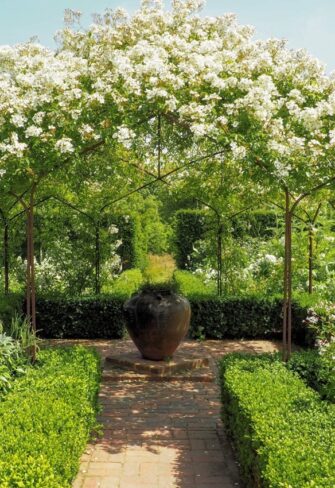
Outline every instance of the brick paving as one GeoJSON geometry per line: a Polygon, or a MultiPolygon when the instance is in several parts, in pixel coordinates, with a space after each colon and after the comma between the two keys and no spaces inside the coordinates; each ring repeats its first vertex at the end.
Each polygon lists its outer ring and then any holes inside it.
{"type": "MultiPolygon", "coordinates": [[[[131,380],[110,382],[103,380],[99,396],[102,409],[99,419],[103,426],[103,436],[89,445],[81,459],[80,470],[72,488],[235,488],[240,486],[237,466],[221,426],[219,391],[218,385],[214,382],[210,383],[185,380],[166,382],[153,382],[142,380],[132,381],[131,380]]],[[[225,353],[233,351],[247,351],[252,353],[279,350],[279,344],[267,341],[207,341],[200,343],[193,341],[185,341],[181,347],[187,350],[196,349],[202,354],[207,354],[212,358],[211,367],[214,368],[214,360],[225,353]]],[[[134,347],[129,340],[123,341],[52,341],[52,344],[67,344],[80,343],[97,347],[103,358],[112,352],[129,351],[134,347]]]]}

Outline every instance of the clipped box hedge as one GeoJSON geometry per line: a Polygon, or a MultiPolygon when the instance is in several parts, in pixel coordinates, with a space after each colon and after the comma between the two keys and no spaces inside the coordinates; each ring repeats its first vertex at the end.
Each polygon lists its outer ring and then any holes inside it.
{"type": "MultiPolygon", "coordinates": [[[[280,338],[282,334],[282,297],[264,297],[257,295],[230,297],[225,296],[221,297],[216,296],[216,287],[206,285],[201,278],[186,270],[176,270],[173,275],[178,291],[190,300],[192,311],[190,333],[191,338],[225,339],[256,338],[268,339],[273,338],[280,338]]],[[[293,338],[296,343],[313,346],[315,341],[315,331],[311,331],[304,324],[308,309],[311,305],[311,297],[303,295],[294,300],[292,307],[292,318],[293,338]]]]}
{"type": "Polygon", "coordinates": [[[297,373],[306,384],[317,391],[323,399],[335,403],[335,361],[332,362],[327,359],[324,354],[320,354],[319,350],[303,350],[305,351],[294,352],[291,356],[287,364],[288,369],[297,373]]]}
{"type": "MultiPolygon", "coordinates": [[[[272,338],[280,338],[282,327],[282,302],[278,299],[264,299],[257,297],[229,298],[220,298],[213,296],[188,296],[192,311],[190,330],[190,337],[198,338],[201,330],[201,336],[209,339],[272,338]]],[[[67,298],[37,298],[37,327],[41,336],[48,338],[95,338],[116,339],[123,338],[125,331],[125,320],[123,312],[123,305],[128,296],[122,295],[105,295],[107,296],[66,299],[67,298]]],[[[293,336],[296,343],[305,344],[310,343],[308,329],[302,324],[306,314],[306,310],[295,303],[293,310],[293,336]]]]}
{"type": "Polygon", "coordinates": [[[39,353],[37,366],[29,369],[25,377],[16,380],[14,387],[0,404],[0,487],[5,488],[69,488],[78,470],[80,457],[89,439],[90,433],[96,424],[97,398],[100,376],[100,360],[95,352],[81,347],[43,350],[39,353]]]}
{"type": "MultiPolygon", "coordinates": [[[[282,333],[282,300],[278,298],[263,298],[255,296],[245,297],[213,297],[195,296],[190,295],[188,298],[191,304],[192,313],[191,324],[191,336],[196,338],[198,329],[202,331],[206,338],[213,339],[220,339],[229,338],[233,339],[248,338],[280,338],[282,333]]],[[[303,323],[308,310],[297,303],[293,303],[293,316],[292,331],[295,342],[302,344],[308,344],[311,342],[310,333],[303,323]]]]}
{"type": "Polygon", "coordinates": [[[125,321],[123,311],[123,303],[139,288],[143,281],[143,276],[140,269],[134,268],[125,271],[114,281],[109,294],[90,297],[67,298],[62,296],[54,297],[38,297],[37,302],[37,328],[40,335],[46,338],[111,339],[119,339],[123,337],[125,332],[125,321]]]}
{"type": "Polygon", "coordinates": [[[224,423],[235,445],[243,476],[247,487],[272,488],[333,488],[335,484],[335,406],[322,401],[317,393],[305,385],[303,381],[278,361],[268,358],[246,357],[242,355],[229,355],[220,362],[221,384],[224,423]]]}
{"type": "MultiPolygon", "coordinates": [[[[213,288],[205,285],[201,278],[185,270],[177,270],[174,274],[174,281],[179,292],[189,298],[192,310],[190,333],[191,338],[226,339],[257,338],[264,339],[281,337],[282,325],[282,298],[264,297],[256,296],[234,297],[217,297],[213,288]]],[[[122,308],[125,300],[139,288],[143,282],[142,272],[138,269],[131,269],[122,273],[105,295],[90,297],[67,298],[63,296],[53,297],[37,297],[37,326],[40,336],[47,338],[119,339],[123,337],[125,332],[125,320],[122,308]]],[[[307,345],[313,345],[315,341],[315,331],[309,331],[303,322],[306,317],[309,303],[294,301],[293,306],[293,338],[296,343],[307,345]]],[[[0,299],[0,320],[2,310],[7,319],[14,310],[21,308],[24,312],[23,298],[18,296],[0,299]]]]}
{"type": "Polygon", "coordinates": [[[8,294],[0,293],[0,322],[2,322],[6,328],[9,326],[11,319],[15,314],[15,313],[20,314],[22,309],[23,295],[18,293],[10,293],[8,294]]]}
{"type": "Polygon", "coordinates": [[[102,338],[107,339],[119,339],[124,336],[125,322],[123,311],[123,306],[126,296],[117,296],[95,297],[90,297],[67,299],[59,297],[55,298],[37,298],[37,328],[41,337],[48,338],[59,338],[98,339],[102,338]]]}

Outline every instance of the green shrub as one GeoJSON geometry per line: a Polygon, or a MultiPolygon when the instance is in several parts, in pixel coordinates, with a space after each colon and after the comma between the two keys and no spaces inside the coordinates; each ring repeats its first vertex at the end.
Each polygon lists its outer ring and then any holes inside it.
{"type": "Polygon", "coordinates": [[[119,230],[119,235],[122,241],[122,242],[117,251],[120,256],[123,268],[124,269],[137,267],[142,268],[146,265],[147,245],[145,237],[141,231],[140,221],[138,216],[119,216],[114,219],[116,225],[119,230]]]}
{"type": "Polygon", "coordinates": [[[115,281],[112,286],[109,290],[110,293],[117,296],[122,296],[127,297],[131,296],[135,292],[136,292],[143,282],[143,277],[142,273],[140,269],[129,269],[120,274],[120,275],[115,281]]]}
{"type": "Polygon", "coordinates": [[[123,305],[125,300],[125,296],[88,297],[69,299],[59,297],[53,298],[37,298],[37,328],[41,337],[50,338],[77,338],[96,339],[100,338],[111,339],[117,339],[122,338],[124,334],[125,322],[123,311],[123,305]]]}
{"type": "MultiPolygon", "coordinates": [[[[215,296],[196,295],[194,290],[198,289],[196,285],[193,289],[194,294],[183,293],[179,274],[177,283],[179,292],[186,295],[190,301],[192,313],[191,317],[190,336],[194,338],[199,338],[200,331],[203,338],[216,339],[230,338],[234,339],[249,338],[280,338],[282,331],[282,302],[278,299],[265,299],[257,297],[231,298],[219,298],[215,296]]],[[[125,321],[123,310],[123,303],[129,295],[125,293],[126,286],[120,285],[117,294],[103,296],[68,299],[60,297],[50,298],[37,298],[37,328],[41,337],[52,338],[95,338],[116,339],[124,337],[125,321]]],[[[293,337],[296,343],[305,344],[306,328],[303,320],[307,313],[295,303],[293,309],[293,337]]],[[[129,284],[128,292],[136,288],[129,284]]],[[[184,283],[189,280],[187,276],[184,283]]]]}
{"type": "Polygon", "coordinates": [[[8,392],[12,386],[14,378],[24,373],[28,362],[21,347],[19,342],[2,332],[1,327],[0,328],[0,397],[3,394],[8,392]]]}
{"type": "Polygon", "coordinates": [[[122,273],[113,284],[110,294],[97,297],[89,297],[67,298],[62,296],[48,297],[38,297],[37,302],[37,328],[41,337],[50,338],[77,338],[96,339],[100,338],[111,339],[119,339],[124,336],[125,326],[125,320],[123,310],[123,305],[126,299],[139,289],[144,280],[140,269],[131,269],[122,273]]]}
{"type": "Polygon", "coordinates": [[[29,369],[26,376],[16,380],[15,387],[0,404],[0,486],[4,488],[70,488],[79,466],[79,459],[88,441],[90,433],[96,423],[97,396],[99,384],[100,370],[99,359],[96,353],[81,347],[47,350],[39,352],[39,362],[37,366],[29,369]]]}
{"type": "Polygon", "coordinates": [[[178,291],[181,294],[187,297],[195,297],[199,296],[202,297],[211,296],[215,295],[215,289],[211,286],[206,286],[201,278],[190,272],[183,270],[176,270],[174,273],[173,278],[177,285],[178,291]]]}
{"type": "Polygon", "coordinates": [[[193,247],[196,242],[204,237],[206,218],[206,212],[199,210],[186,210],[178,210],[175,215],[175,237],[176,259],[178,268],[185,269],[189,266],[190,257],[193,251],[193,247]]]}
{"type": "Polygon", "coordinates": [[[31,346],[32,348],[34,346],[38,348],[39,339],[36,337],[36,333],[32,330],[27,320],[23,317],[19,316],[15,313],[8,328],[9,332],[8,333],[4,332],[3,325],[0,321],[0,393],[7,393],[12,387],[14,380],[25,373],[30,361],[31,346]]]}
{"type": "Polygon", "coordinates": [[[242,238],[247,235],[251,237],[267,239],[273,237],[275,228],[277,227],[277,223],[278,217],[275,211],[268,210],[258,210],[246,213],[242,213],[232,219],[233,231],[233,236],[236,238],[242,238]]]}
{"type": "Polygon", "coordinates": [[[328,488],[335,486],[335,410],[333,406],[321,401],[319,395],[304,384],[302,380],[278,361],[274,361],[270,358],[248,357],[235,355],[223,359],[220,363],[224,423],[235,445],[243,476],[247,486],[267,488],[305,488],[309,487],[328,488]]]}
{"type": "MultiPolygon", "coordinates": [[[[191,336],[194,336],[194,332],[202,328],[206,338],[216,339],[231,338],[277,338],[281,337],[282,331],[282,300],[275,298],[263,298],[255,296],[231,298],[232,297],[203,297],[189,296],[189,300],[191,304],[192,315],[191,320],[191,336]]],[[[307,314],[297,304],[293,304],[293,336],[295,341],[299,343],[304,343],[306,334],[303,320],[307,314]]]]}
{"type": "Polygon", "coordinates": [[[143,271],[143,275],[146,282],[151,283],[161,283],[168,282],[172,280],[175,267],[175,262],[171,255],[167,254],[163,255],[148,255],[148,264],[143,271]]]}
{"type": "MultiPolygon", "coordinates": [[[[190,332],[191,337],[196,338],[202,337],[215,339],[232,338],[280,338],[282,329],[282,299],[277,297],[270,297],[264,298],[257,296],[233,297],[216,297],[213,288],[205,285],[200,278],[184,270],[178,270],[173,273],[178,292],[188,297],[191,304],[192,312],[190,332]]],[[[66,298],[61,296],[57,297],[39,297],[37,301],[37,327],[41,336],[49,338],[97,338],[116,339],[124,336],[125,322],[123,311],[123,304],[126,298],[138,290],[143,283],[143,277],[140,269],[131,269],[122,273],[109,290],[111,294],[98,297],[66,298]]],[[[305,321],[310,303],[303,297],[298,297],[293,304],[293,338],[296,343],[306,345],[314,345],[316,334],[305,321]]],[[[22,301],[20,310],[24,309],[22,301]]]]}
{"type": "Polygon", "coordinates": [[[320,393],[321,397],[334,403],[335,403],[335,375],[334,360],[331,364],[325,356],[314,350],[307,350],[293,353],[286,366],[291,370],[296,372],[304,381],[308,385],[320,393]]]}
{"type": "Polygon", "coordinates": [[[22,311],[23,296],[21,294],[12,293],[8,294],[0,294],[0,320],[4,325],[7,331],[10,325],[11,320],[15,313],[20,314],[22,311]]]}

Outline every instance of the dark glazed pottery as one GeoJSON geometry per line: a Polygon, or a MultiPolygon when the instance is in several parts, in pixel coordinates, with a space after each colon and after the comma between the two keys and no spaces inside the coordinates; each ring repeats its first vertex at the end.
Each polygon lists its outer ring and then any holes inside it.
{"type": "Polygon", "coordinates": [[[156,360],[163,360],[171,357],[188,331],[191,313],[190,305],[187,299],[170,291],[151,291],[143,290],[142,292],[134,296],[127,301],[124,306],[128,332],[137,347],[145,359],[156,360]]]}

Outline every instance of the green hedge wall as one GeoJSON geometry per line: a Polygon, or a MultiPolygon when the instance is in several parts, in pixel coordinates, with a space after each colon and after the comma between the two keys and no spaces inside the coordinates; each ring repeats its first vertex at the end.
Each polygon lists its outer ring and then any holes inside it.
{"type": "MultiPolygon", "coordinates": [[[[272,298],[265,299],[258,297],[239,297],[235,298],[203,297],[188,296],[192,312],[190,333],[191,337],[197,338],[198,331],[201,330],[204,337],[211,339],[219,339],[230,338],[234,339],[245,338],[280,338],[282,329],[282,299],[272,298]]],[[[301,306],[297,303],[293,303],[293,318],[292,329],[294,341],[300,344],[309,345],[313,342],[313,338],[303,322],[307,314],[307,309],[301,306]]]]}
{"type": "Polygon", "coordinates": [[[331,488],[335,486],[335,410],[332,405],[322,401],[317,393],[305,385],[301,379],[289,370],[280,362],[265,358],[231,355],[225,357],[220,363],[223,412],[223,420],[227,430],[233,440],[246,486],[262,488],[313,488],[331,488]]]}
{"type": "Polygon", "coordinates": [[[123,304],[126,298],[123,296],[115,296],[103,298],[89,297],[73,299],[53,298],[38,298],[37,303],[37,328],[41,337],[50,338],[84,338],[97,339],[101,338],[110,339],[118,339],[123,337],[124,333],[125,322],[123,312],[123,304]]]}
{"type": "Polygon", "coordinates": [[[256,210],[256,211],[240,214],[232,219],[233,235],[236,238],[242,238],[247,235],[251,237],[268,239],[274,236],[274,230],[277,226],[278,216],[276,212],[267,210],[256,210]]]}
{"type": "Polygon", "coordinates": [[[0,487],[5,488],[70,488],[79,468],[79,460],[89,439],[91,431],[96,425],[97,399],[100,377],[100,360],[95,352],[81,347],[43,350],[39,354],[37,364],[29,369],[25,376],[16,380],[13,389],[0,404],[0,487]]]}
{"type": "MultiPolygon", "coordinates": [[[[239,298],[189,297],[192,313],[190,331],[190,338],[226,339],[257,338],[281,338],[281,300],[267,300],[253,297],[245,298],[239,298]]],[[[115,296],[96,298],[82,298],[74,299],[52,298],[38,298],[37,303],[37,327],[41,336],[48,338],[96,338],[117,339],[124,336],[125,328],[125,321],[123,313],[123,304],[127,297],[123,295],[115,296]]],[[[302,322],[307,312],[296,304],[293,308],[293,338],[297,344],[309,345],[308,331],[302,322]]]]}
{"type": "Polygon", "coordinates": [[[174,240],[176,251],[176,259],[177,267],[182,270],[187,268],[189,263],[189,257],[193,251],[193,245],[199,240],[203,238],[205,231],[205,226],[206,212],[199,210],[191,210],[187,209],[177,211],[175,215],[175,240],[174,240]]]}
{"type": "Polygon", "coordinates": [[[11,293],[6,295],[4,294],[0,294],[0,322],[2,322],[6,330],[10,323],[11,319],[16,313],[20,314],[22,310],[23,295],[19,294],[11,293]]]}
{"type": "MultiPolygon", "coordinates": [[[[219,298],[196,277],[185,271],[177,270],[173,276],[179,292],[187,296],[191,304],[192,312],[190,332],[190,337],[218,339],[229,338],[266,338],[281,337],[282,323],[282,300],[278,298],[262,298],[257,296],[243,297],[225,297],[219,298]]],[[[122,338],[125,330],[125,322],[123,312],[124,301],[139,288],[143,280],[142,272],[138,269],[131,269],[122,273],[112,286],[110,293],[99,297],[67,298],[61,296],[52,298],[38,297],[37,302],[37,327],[41,336],[49,338],[122,338]]],[[[304,323],[310,302],[294,301],[293,308],[293,337],[295,342],[304,345],[313,346],[315,341],[315,331],[310,331],[304,323]]],[[[4,298],[0,301],[0,318],[4,317],[8,323],[15,310],[24,311],[23,301],[22,297],[16,295],[12,297],[4,298]]]]}
{"type": "Polygon", "coordinates": [[[119,230],[119,235],[122,241],[122,243],[117,251],[120,256],[123,269],[136,268],[143,268],[146,263],[147,247],[145,238],[142,234],[140,222],[138,216],[119,216],[113,219],[119,230]]]}
{"type": "Polygon", "coordinates": [[[303,350],[305,351],[294,352],[287,363],[288,369],[297,373],[306,384],[317,391],[323,399],[335,403],[335,360],[333,365],[323,354],[320,354],[318,350],[303,350]]]}

